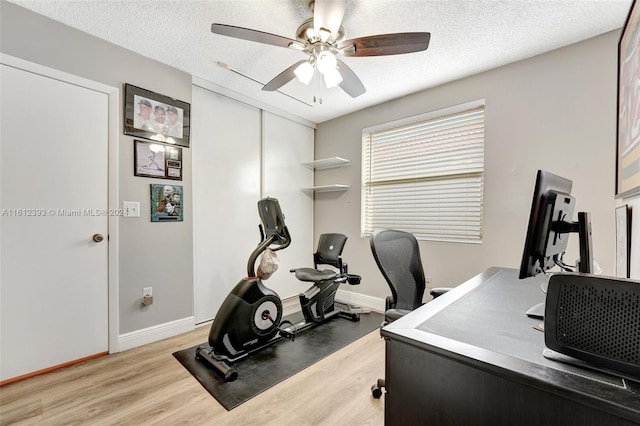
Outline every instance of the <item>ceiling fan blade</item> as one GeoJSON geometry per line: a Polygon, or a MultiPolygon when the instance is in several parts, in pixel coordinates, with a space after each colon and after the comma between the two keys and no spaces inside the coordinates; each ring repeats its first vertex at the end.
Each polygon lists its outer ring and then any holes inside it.
{"type": "Polygon", "coordinates": [[[213,23],[211,27],[211,31],[212,33],[245,40],[278,46],[287,48],[291,46],[291,43],[298,43],[295,40],[280,36],[256,30],[222,24],[213,23]]]}
{"type": "Polygon", "coordinates": [[[339,48],[344,49],[342,53],[346,56],[362,57],[367,56],[374,56],[391,55],[409,53],[426,50],[428,48],[430,39],[430,33],[426,32],[411,32],[409,33],[398,33],[375,35],[351,39],[340,43],[339,48]]]}
{"type": "Polygon", "coordinates": [[[331,35],[327,41],[334,41],[339,32],[340,27],[344,16],[346,4],[346,0],[315,0],[313,5],[314,17],[314,30],[315,34],[320,34],[320,28],[325,28],[331,32],[331,35]]]}
{"type": "Polygon", "coordinates": [[[262,89],[264,91],[273,91],[277,90],[284,85],[295,78],[296,76],[294,72],[297,67],[303,63],[307,60],[302,60],[295,63],[283,71],[266,84],[262,89]]]}
{"type": "Polygon", "coordinates": [[[339,86],[348,94],[352,97],[355,98],[365,93],[366,89],[361,81],[353,71],[350,67],[349,67],[342,61],[338,59],[337,62],[339,71],[343,79],[339,86]]]}

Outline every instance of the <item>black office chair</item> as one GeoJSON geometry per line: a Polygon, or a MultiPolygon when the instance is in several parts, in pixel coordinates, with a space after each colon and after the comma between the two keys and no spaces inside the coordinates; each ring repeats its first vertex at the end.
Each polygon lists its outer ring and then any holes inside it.
{"type": "MultiPolygon", "coordinates": [[[[408,232],[397,230],[386,229],[373,232],[370,239],[371,248],[375,261],[391,290],[392,295],[386,298],[385,307],[385,317],[383,326],[405,315],[423,304],[422,300],[425,289],[425,278],[420,255],[418,243],[414,235],[408,232]]],[[[372,395],[376,398],[380,398],[385,384],[383,379],[378,379],[377,383],[371,387],[372,395]]],[[[447,292],[450,288],[435,288],[430,291],[431,296],[435,298],[447,292]]]]}

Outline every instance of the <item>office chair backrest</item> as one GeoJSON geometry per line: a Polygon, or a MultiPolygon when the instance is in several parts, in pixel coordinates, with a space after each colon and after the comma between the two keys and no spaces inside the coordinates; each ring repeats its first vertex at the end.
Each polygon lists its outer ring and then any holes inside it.
{"type": "Polygon", "coordinates": [[[371,236],[370,242],[373,255],[376,262],[391,290],[395,304],[394,309],[413,310],[421,305],[425,287],[425,279],[419,251],[418,242],[413,234],[397,230],[376,230],[371,236]]]}
{"type": "Polygon", "coordinates": [[[337,268],[343,273],[343,265],[341,255],[347,239],[346,235],[335,233],[320,234],[317,251],[314,254],[314,267],[317,269],[318,264],[326,264],[337,268]]]}

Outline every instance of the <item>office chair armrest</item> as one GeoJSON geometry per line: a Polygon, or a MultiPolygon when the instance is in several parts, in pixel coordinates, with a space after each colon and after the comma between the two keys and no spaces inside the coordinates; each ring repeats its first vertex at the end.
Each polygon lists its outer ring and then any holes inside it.
{"type": "Polygon", "coordinates": [[[350,285],[359,285],[361,282],[361,277],[360,275],[352,274],[344,274],[347,276],[347,280],[350,285]]]}
{"type": "Polygon", "coordinates": [[[385,311],[395,308],[396,303],[395,302],[392,296],[387,296],[385,300],[385,311]]]}
{"type": "Polygon", "coordinates": [[[390,323],[402,317],[411,312],[410,310],[392,309],[385,311],[385,319],[387,323],[390,323]]]}
{"type": "Polygon", "coordinates": [[[430,294],[434,299],[451,290],[451,288],[434,288],[430,290],[430,294]]]}

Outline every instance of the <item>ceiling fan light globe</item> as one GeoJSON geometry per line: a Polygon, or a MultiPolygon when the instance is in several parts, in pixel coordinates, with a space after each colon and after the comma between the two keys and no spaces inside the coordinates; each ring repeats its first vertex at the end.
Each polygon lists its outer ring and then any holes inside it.
{"type": "Polygon", "coordinates": [[[325,84],[327,88],[331,88],[335,87],[341,83],[343,79],[343,78],[339,71],[335,68],[334,68],[330,70],[329,70],[323,74],[324,76],[325,84]]]}
{"type": "Polygon", "coordinates": [[[318,69],[322,74],[326,74],[327,72],[331,72],[331,70],[336,70],[337,62],[335,55],[329,51],[324,50],[318,54],[316,61],[316,65],[318,69]]]}
{"type": "Polygon", "coordinates": [[[308,85],[312,78],[314,73],[314,69],[310,62],[304,62],[297,67],[294,71],[294,73],[300,82],[306,85],[308,85]]]}

